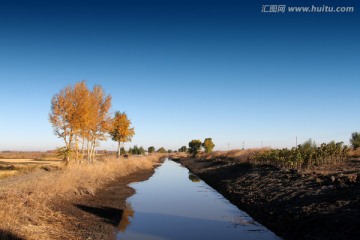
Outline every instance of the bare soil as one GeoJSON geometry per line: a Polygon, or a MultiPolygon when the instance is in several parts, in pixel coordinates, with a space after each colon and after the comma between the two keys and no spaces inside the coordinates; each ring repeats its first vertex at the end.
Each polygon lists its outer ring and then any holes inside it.
{"type": "Polygon", "coordinates": [[[182,158],[178,160],[191,171],[196,174],[232,202],[262,224],[284,239],[360,239],[360,161],[355,159],[329,166],[324,166],[305,171],[287,170],[281,169],[271,166],[257,166],[247,163],[237,162],[231,159],[220,159],[202,160],[190,158],[182,158]]]}
{"type": "Polygon", "coordinates": [[[70,200],[59,198],[52,203],[54,210],[59,211],[73,219],[73,220],[67,229],[79,238],[77,239],[116,239],[115,236],[116,231],[122,218],[123,213],[126,207],[126,199],[134,194],[135,190],[127,185],[130,183],[144,181],[148,179],[155,171],[151,169],[136,172],[127,176],[116,179],[97,191],[93,194],[85,192],[75,199],[70,200]]]}

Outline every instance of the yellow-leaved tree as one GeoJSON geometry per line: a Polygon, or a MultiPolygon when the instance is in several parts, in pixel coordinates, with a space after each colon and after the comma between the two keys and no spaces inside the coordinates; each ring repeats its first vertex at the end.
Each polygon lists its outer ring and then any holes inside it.
{"type": "Polygon", "coordinates": [[[95,156],[95,148],[99,140],[106,140],[106,134],[109,130],[111,119],[109,112],[111,105],[111,96],[105,94],[105,93],[101,86],[95,86],[92,91],[87,88],[85,81],[81,81],[73,86],[67,86],[52,98],[51,105],[51,111],[49,115],[49,119],[54,129],[54,134],[63,139],[65,144],[65,145],[61,150],[61,152],[67,165],[70,160],[70,156],[74,155],[76,160],[83,160],[86,145],[87,148],[87,155],[88,161],[92,162],[95,156]]]}
{"type": "Polygon", "coordinates": [[[88,129],[87,140],[88,145],[87,150],[88,160],[92,162],[95,156],[95,148],[98,144],[98,141],[102,141],[107,139],[106,135],[111,128],[111,117],[109,113],[111,106],[111,96],[105,94],[104,90],[99,86],[95,86],[92,91],[90,96],[91,100],[90,113],[91,113],[90,124],[88,129]]]}
{"type": "Polygon", "coordinates": [[[118,157],[119,157],[121,153],[120,148],[121,150],[121,144],[131,141],[132,137],[134,136],[135,132],[133,127],[130,127],[131,123],[131,122],[128,118],[126,113],[124,112],[122,113],[116,110],[114,118],[112,120],[112,126],[110,132],[109,132],[112,138],[112,140],[118,142],[117,158],[118,157]]]}

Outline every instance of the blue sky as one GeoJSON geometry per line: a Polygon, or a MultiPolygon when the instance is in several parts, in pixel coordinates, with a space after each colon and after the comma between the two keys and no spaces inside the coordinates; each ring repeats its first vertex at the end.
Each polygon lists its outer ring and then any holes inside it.
{"type": "MultiPolygon", "coordinates": [[[[17,1],[0,0],[0,115],[0,150],[47,150],[62,146],[62,142],[53,134],[48,118],[52,96],[67,85],[86,80],[89,87],[99,83],[113,98],[112,111],[126,111],[133,123],[136,133],[131,144],[177,149],[191,140],[212,137],[217,149],[241,148],[244,141],[245,148],[265,146],[280,147],[292,147],[297,135],[299,143],[312,137],[318,143],[332,140],[348,142],[352,131],[360,131],[359,91],[360,87],[360,15],[358,11],[354,13],[284,13],[272,14],[260,12],[263,4],[273,4],[273,1],[198,0],[192,1],[169,0],[165,1],[81,1],[17,1]]],[[[360,8],[359,1],[302,1],[293,0],[281,2],[295,6],[343,4],[360,8]]],[[[109,140],[99,147],[111,150],[116,149],[116,144],[109,140]]]]}

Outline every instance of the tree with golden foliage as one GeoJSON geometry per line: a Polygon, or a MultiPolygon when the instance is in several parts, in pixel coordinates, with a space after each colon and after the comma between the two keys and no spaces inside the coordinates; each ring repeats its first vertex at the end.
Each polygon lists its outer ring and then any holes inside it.
{"type": "Polygon", "coordinates": [[[111,118],[109,112],[111,105],[111,95],[106,95],[104,91],[101,86],[95,86],[90,94],[91,104],[89,108],[90,112],[90,123],[87,129],[87,134],[86,138],[88,145],[87,150],[88,160],[92,162],[95,156],[95,148],[98,144],[98,141],[102,141],[107,139],[106,135],[111,128],[111,118]]]}
{"type": "Polygon", "coordinates": [[[112,120],[112,126],[110,132],[109,132],[112,138],[112,140],[118,142],[118,146],[117,157],[119,157],[121,153],[120,149],[122,148],[121,144],[125,143],[126,142],[130,142],[135,133],[133,126],[132,128],[130,127],[131,123],[131,122],[128,118],[126,113],[124,112],[122,113],[116,110],[114,118],[112,120]]]}
{"type": "Polygon", "coordinates": [[[92,162],[95,156],[95,148],[99,140],[106,140],[106,134],[109,129],[111,119],[109,115],[109,111],[111,106],[111,96],[105,94],[105,93],[101,86],[95,86],[91,92],[86,85],[85,80],[72,86],[67,86],[52,98],[51,105],[51,111],[49,115],[49,119],[54,129],[54,134],[63,139],[66,147],[61,148],[62,154],[67,165],[69,163],[71,154],[75,154],[75,160],[83,160],[85,149],[85,144],[87,147],[87,153],[88,161],[92,162]]]}

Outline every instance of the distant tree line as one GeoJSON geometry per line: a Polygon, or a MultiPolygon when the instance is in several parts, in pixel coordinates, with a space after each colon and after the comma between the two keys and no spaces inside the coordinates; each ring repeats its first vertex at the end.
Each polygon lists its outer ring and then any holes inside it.
{"type": "Polygon", "coordinates": [[[182,146],[182,147],[178,149],[178,152],[187,152],[188,150],[186,146],[182,146]]]}
{"type": "Polygon", "coordinates": [[[140,155],[144,155],[145,153],[145,149],[141,146],[142,147],[138,147],[136,144],[133,148],[130,147],[128,151],[129,154],[140,155]]]}
{"type": "Polygon", "coordinates": [[[170,153],[173,151],[171,150],[167,150],[163,147],[160,147],[157,151],[154,146],[150,146],[146,151],[145,148],[141,146],[139,147],[136,145],[132,146],[134,147],[128,147],[130,148],[126,151],[127,150],[123,147],[120,148],[120,151],[122,155],[127,154],[139,155],[143,155],[148,153],[149,154],[156,152],[161,153],[170,153]]]}
{"type": "Polygon", "coordinates": [[[160,147],[157,151],[157,152],[162,153],[167,153],[167,151],[164,147],[160,147]]]}

